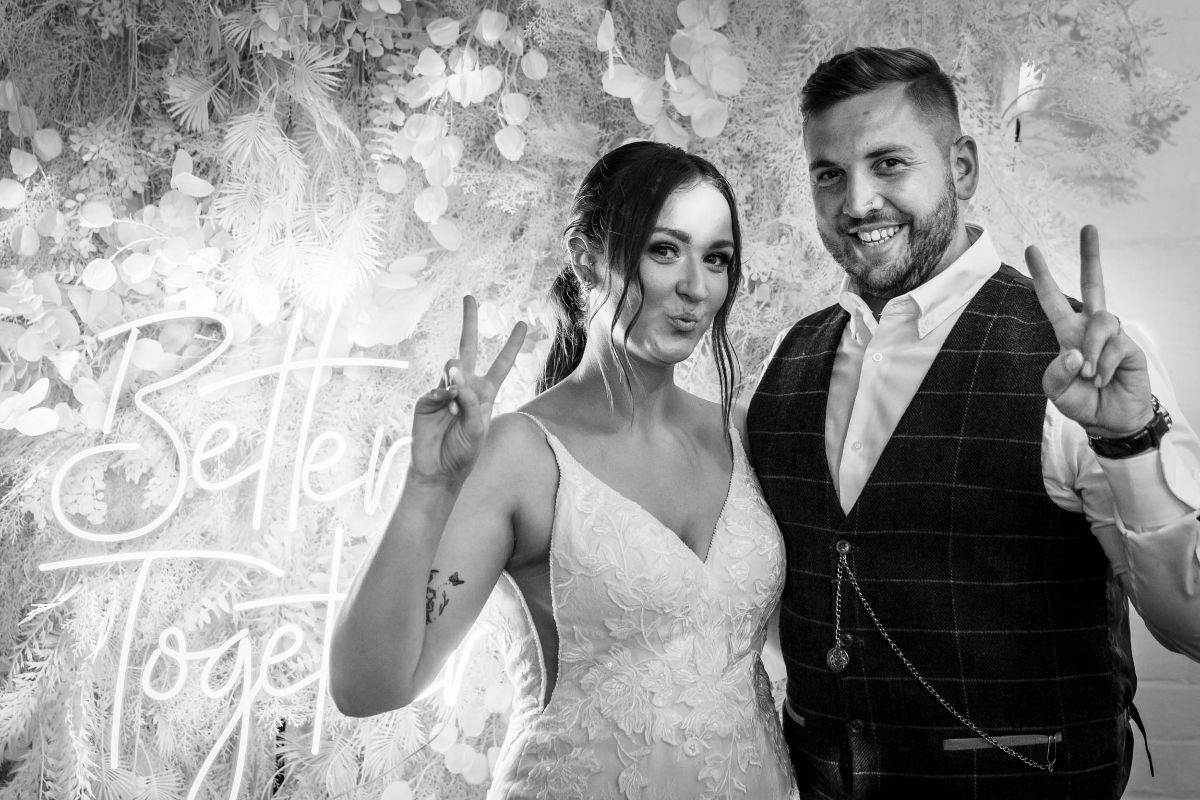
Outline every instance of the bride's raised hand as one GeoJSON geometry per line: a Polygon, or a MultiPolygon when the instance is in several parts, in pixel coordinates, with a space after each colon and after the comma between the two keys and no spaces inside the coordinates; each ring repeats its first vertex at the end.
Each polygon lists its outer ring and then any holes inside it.
{"type": "Polygon", "coordinates": [[[526,325],[522,321],[516,324],[503,347],[484,375],[475,374],[478,343],[477,305],[474,298],[468,295],[463,298],[463,318],[458,357],[447,362],[441,383],[418,399],[414,411],[409,472],[423,478],[461,483],[469,472],[478,454],[490,423],[493,403],[500,386],[514,364],[526,334],[526,325]]]}

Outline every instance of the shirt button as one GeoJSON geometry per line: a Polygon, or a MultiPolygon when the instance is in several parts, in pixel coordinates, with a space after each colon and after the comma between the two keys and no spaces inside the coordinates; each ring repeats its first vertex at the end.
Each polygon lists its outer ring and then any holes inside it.
{"type": "Polygon", "coordinates": [[[840,554],[844,555],[850,552],[851,548],[851,544],[847,540],[839,540],[836,544],[836,551],[840,554]]]}
{"type": "Polygon", "coordinates": [[[882,353],[877,352],[872,355],[872,360],[876,362],[881,362],[884,357],[882,353]]]}
{"type": "Polygon", "coordinates": [[[862,449],[863,445],[861,441],[856,441],[852,443],[852,450],[856,451],[860,451],[862,449]]]}
{"type": "Polygon", "coordinates": [[[862,720],[857,719],[850,721],[849,726],[851,732],[858,734],[863,732],[865,729],[865,725],[862,720]]]}

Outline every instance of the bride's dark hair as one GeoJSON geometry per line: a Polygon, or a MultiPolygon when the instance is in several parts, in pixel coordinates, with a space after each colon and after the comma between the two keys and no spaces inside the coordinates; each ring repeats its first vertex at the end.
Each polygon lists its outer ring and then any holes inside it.
{"type": "MultiPolygon", "coordinates": [[[[626,337],[640,315],[643,292],[638,265],[667,198],[677,190],[706,182],[718,190],[728,203],[732,227],[733,253],[728,269],[728,292],[712,323],[710,337],[720,383],[723,412],[728,425],[732,404],[737,361],[726,330],[729,312],[741,282],[742,267],[740,230],[734,193],[727,180],[709,161],[668,144],[642,141],[624,144],[601,157],[585,177],[575,196],[563,238],[569,252],[571,240],[579,239],[588,252],[598,257],[619,280],[610,283],[621,287],[613,322],[614,329],[633,287],[637,288],[638,305],[626,329],[626,337]]],[[[569,375],[579,364],[586,346],[587,316],[586,293],[570,264],[558,274],[549,292],[557,317],[556,333],[537,388],[541,393],[569,375]]]]}

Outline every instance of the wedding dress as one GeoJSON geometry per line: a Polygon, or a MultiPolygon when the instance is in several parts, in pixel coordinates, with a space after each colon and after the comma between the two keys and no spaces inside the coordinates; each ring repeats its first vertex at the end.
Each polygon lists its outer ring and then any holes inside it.
{"type": "Polygon", "coordinates": [[[556,458],[560,472],[550,550],[550,592],[558,638],[558,669],[549,701],[543,706],[547,679],[543,653],[529,609],[514,580],[505,573],[497,591],[506,621],[507,669],[517,691],[507,735],[496,764],[489,800],[654,800],[712,798],[793,798],[795,784],[761,655],[769,617],[778,603],[784,579],[783,543],[735,432],[733,475],[704,560],[649,512],[594,477],[537,419],[556,458]]]}

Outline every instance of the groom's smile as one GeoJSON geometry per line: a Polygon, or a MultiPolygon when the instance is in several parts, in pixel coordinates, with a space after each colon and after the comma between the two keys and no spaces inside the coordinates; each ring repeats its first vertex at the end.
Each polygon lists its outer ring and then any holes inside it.
{"type": "Polygon", "coordinates": [[[919,110],[908,96],[903,84],[896,84],[844,100],[808,118],[804,133],[819,234],[832,256],[868,293],[886,299],[913,289],[955,260],[969,244],[958,211],[959,193],[952,172],[958,144],[954,132],[919,110]]]}

